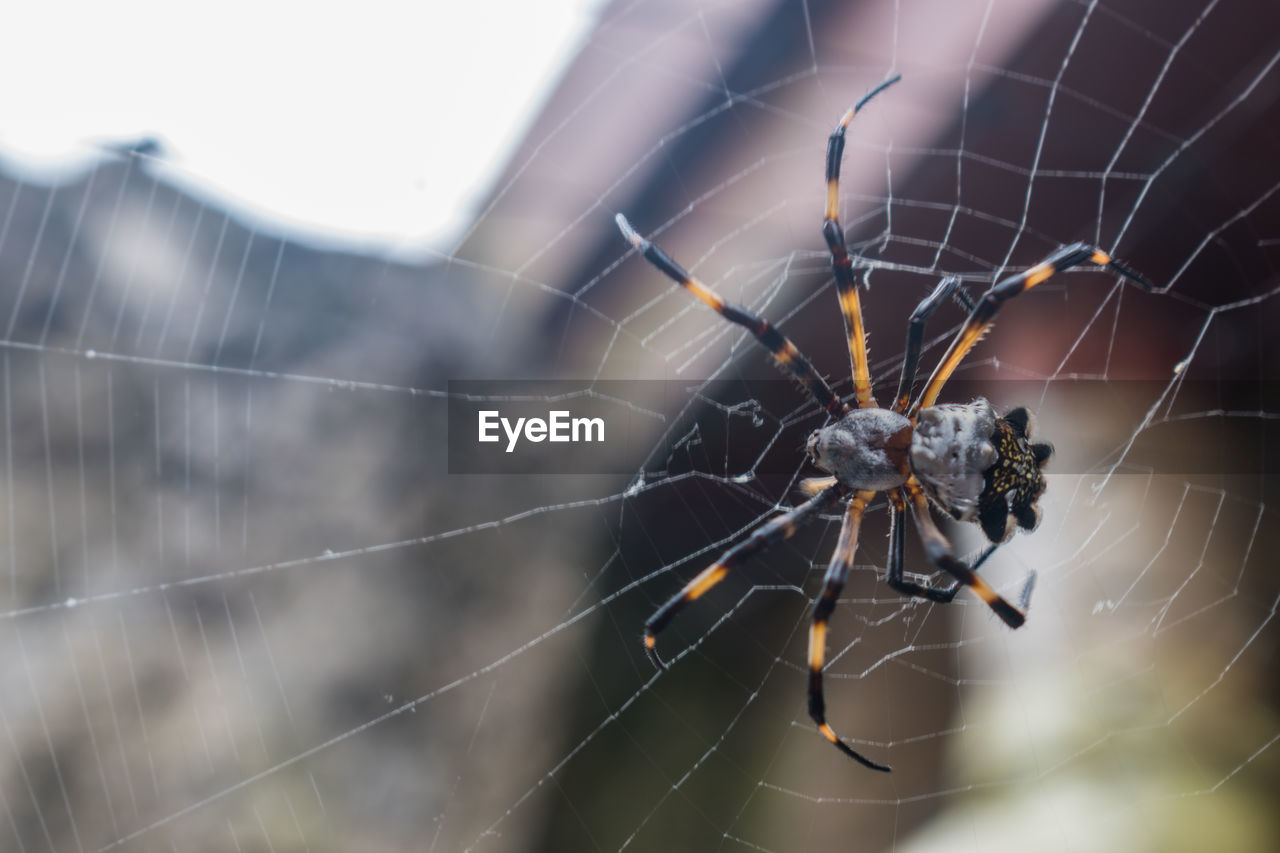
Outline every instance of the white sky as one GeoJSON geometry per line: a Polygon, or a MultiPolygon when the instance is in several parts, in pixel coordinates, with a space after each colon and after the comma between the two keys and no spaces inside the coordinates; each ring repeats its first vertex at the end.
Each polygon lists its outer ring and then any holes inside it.
{"type": "Polygon", "coordinates": [[[166,143],[172,178],[277,227],[412,254],[424,248],[447,251],[477,209],[479,198],[587,33],[603,0],[560,0],[463,2],[444,0],[337,2],[273,2],[233,0],[202,4],[155,0],[119,0],[112,2],[15,2],[6,9],[0,35],[0,151],[7,168],[23,167],[29,180],[48,180],[69,163],[80,163],[100,145],[154,135],[166,143]]]}

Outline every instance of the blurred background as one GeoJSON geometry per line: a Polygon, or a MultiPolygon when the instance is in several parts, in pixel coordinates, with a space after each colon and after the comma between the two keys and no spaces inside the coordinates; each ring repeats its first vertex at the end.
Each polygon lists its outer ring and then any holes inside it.
{"type": "MultiPolygon", "coordinates": [[[[650,1],[443,9],[222,6],[199,17],[166,6],[54,4],[19,11],[10,23],[0,124],[0,466],[0,850],[108,850],[1275,850],[1280,843],[1277,520],[1277,254],[1280,250],[1280,9],[1237,2],[650,1]],[[1028,625],[1013,633],[966,593],[947,607],[904,600],[883,584],[888,513],[875,503],[829,639],[827,689],[831,724],[893,774],[868,773],[815,734],[805,712],[804,632],[840,522],[837,512],[754,561],[685,611],[659,642],[672,668],[657,674],[639,648],[642,622],[664,599],[762,520],[797,503],[804,437],[823,420],[748,338],[682,293],[630,250],[612,221],[619,211],[721,293],[774,319],[843,394],[850,394],[848,354],[821,232],[826,136],[848,105],[894,72],[903,76],[853,121],[841,176],[841,220],[862,279],[877,398],[887,403],[900,370],[907,316],[943,275],[959,275],[970,295],[1077,239],[1115,253],[1157,284],[1150,294],[1088,269],[1057,277],[1008,305],[943,397],[1029,405],[1055,451],[1041,528],[1003,548],[982,571],[1011,598],[1037,573],[1028,625]],[[636,439],[609,473],[451,474],[446,430],[450,380],[559,379],[590,393],[616,380],[662,379],[698,399],[661,419],[635,383],[636,439]]],[[[944,304],[925,337],[927,371],[964,315],[944,304]]],[[[976,528],[950,526],[962,554],[982,547],[976,528]]],[[[927,565],[909,534],[908,569],[927,565]]]]}

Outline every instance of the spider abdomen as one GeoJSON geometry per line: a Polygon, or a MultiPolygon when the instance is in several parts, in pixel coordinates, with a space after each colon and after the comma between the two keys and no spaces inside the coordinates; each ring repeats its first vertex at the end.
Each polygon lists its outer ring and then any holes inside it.
{"type": "Polygon", "coordinates": [[[984,472],[997,463],[997,450],[991,439],[995,430],[996,414],[987,400],[979,398],[968,404],[943,404],[920,410],[911,447],[911,468],[927,495],[954,518],[961,521],[974,521],[978,517],[980,497],[984,488],[984,472]]]}
{"type": "Polygon", "coordinates": [[[1046,488],[1042,468],[1052,454],[1052,446],[1045,443],[1034,443],[1030,441],[1034,421],[1026,408],[1017,407],[996,420],[992,441],[998,460],[983,473],[983,490],[979,498],[978,521],[988,539],[994,543],[1003,542],[1011,535],[1015,525],[1030,531],[1038,525],[1041,513],[1038,501],[1046,488]]]}
{"type": "Polygon", "coordinates": [[[944,404],[920,410],[911,447],[911,469],[929,498],[956,520],[979,523],[990,542],[1005,542],[1015,525],[1031,530],[1039,523],[1038,501],[1046,486],[1041,469],[1053,450],[1049,444],[1031,444],[1032,417],[1025,408],[1018,407],[999,417],[986,399],[979,398],[968,404],[944,404]]]}

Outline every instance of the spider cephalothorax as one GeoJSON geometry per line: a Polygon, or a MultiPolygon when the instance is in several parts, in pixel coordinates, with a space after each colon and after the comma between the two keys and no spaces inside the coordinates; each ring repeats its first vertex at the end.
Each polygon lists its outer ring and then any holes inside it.
{"type": "Polygon", "coordinates": [[[945,277],[911,314],[898,391],[890,408],[880,408],[874,400],[857,282],[838,219],[838,180],[846,129],[856,112],[875,95],[899,79],[896,75],[880,84],[849,109],[829,137],[826,162],[827,196],[822,232],[829,250],[853,368],[853,407],[838,396],[792,342],[759,315],[723,299],[632,228],[620,213],[615,219],[625,238],[655,267],[730,322],[746,328],[772,355],[779,367],[794,378],[833,421],[810,435],[806,450],[811,461],[830,476],[804,481],[808,500],[768,520],[688,582],[645,622],[644,647],[657,666],[664,666],[656,653],[656,635],[690,602],[701,597],[750,556],[790,536],[837,501],[847,501],[841,532],[813,610],[809,638],[809,713],[823,735],[840,750],[871,769],[890,770],[855,751],[826,722],[822,680],[827,624],[852,566],[862,515],[878,491],[888,492],[891,531],[886,580],[895,591],[940,603],[951,602],[960,586],[968,587],[1013,629],[1022,625],[1026,616],[979,577],[975,570],[1016,528],[1033,529],[1040,518],[1038,501],[1046,486],[1041,469],[1053,450],[1047,444],[1032,443],[1031,413],[1019,406],[999,417],[982,397],[964,405],[936,403],[938,396],[955,369],[987,331],[1003,303],[1067,269],[1091,262],[1150,289],[1148,282],[1099,248],[1079,243],[1063,247],[1033,267],[995,283],[975,303],[964,297],[970,314],[918,395],[911,399],[927,318],[950,294],[960,295],[958,278],[945,277]],[[956,579],[950,587],[927,586],[904,578],[904,527],[897,518],[909,508],[932,566],[956,579]],[[977,523],[993,544],[970,565],[961,561],[934,522],[928,505],[932,502],[958,521],[977,523]]]}
{"type": "Polygon", "coordinates": [[[903,485],[911,474],[909,457],[913,440],[912,422],[901,414],[880,408],[853,409],[838,420],[813,432],[807,442],[807,451],[812,462],[822,470],[833,475],[838,483],[855,490],[885,490],[903,485]]]}

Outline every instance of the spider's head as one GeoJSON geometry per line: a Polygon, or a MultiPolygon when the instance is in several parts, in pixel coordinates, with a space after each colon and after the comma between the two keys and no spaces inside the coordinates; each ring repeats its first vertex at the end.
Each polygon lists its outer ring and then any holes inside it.
{"type": "Polygon", "coordinates": [[[909,475],[908,458],[912,429],[910,420],[884,408],[853,409],[839,420],[813,432],[806,441],[806,451],[812,462],[820,469],[833,475],[843,485],[860,490],[885,490],[902,485],[909,475]]]}

